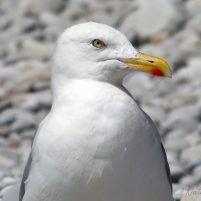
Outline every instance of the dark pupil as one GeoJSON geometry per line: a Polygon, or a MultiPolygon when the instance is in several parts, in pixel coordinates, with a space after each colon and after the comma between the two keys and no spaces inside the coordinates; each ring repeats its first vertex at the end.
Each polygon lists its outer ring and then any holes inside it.
{"type": "Polygon", "coordinates": [[[95,43],[99,46],[100,45],[100,41],[98,41],[95,43]]]}

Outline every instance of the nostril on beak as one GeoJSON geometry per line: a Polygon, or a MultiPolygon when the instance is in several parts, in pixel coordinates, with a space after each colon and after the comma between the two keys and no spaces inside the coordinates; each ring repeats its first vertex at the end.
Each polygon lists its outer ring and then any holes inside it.
{"type": "Polygon", "coordinates": [[[154,61],[150,60],[147,61],[150,63],[154,63],[154,61]]]}

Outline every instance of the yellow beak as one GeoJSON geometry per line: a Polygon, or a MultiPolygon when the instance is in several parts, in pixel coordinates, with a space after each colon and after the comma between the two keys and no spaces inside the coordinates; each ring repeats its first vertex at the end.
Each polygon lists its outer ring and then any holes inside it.
{"type": "Polygon", "coordinates": [[[136,58],[122,59],[120,60],[125,63],[129,66],[130,69],[138,71],[142,71],[150,74],[156,76],[171,77],[171,74],[172,76],[171,70],[167,62],[164,60],[160,58],[154,56],[150,56],[142,53],[138,53],[136,58]]]}

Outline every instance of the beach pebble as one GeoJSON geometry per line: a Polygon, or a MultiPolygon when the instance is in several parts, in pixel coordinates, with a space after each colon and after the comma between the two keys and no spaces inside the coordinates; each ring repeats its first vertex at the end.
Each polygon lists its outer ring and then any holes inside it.
{"type": "Polygon", "coordinates": [[[151,1],[143,0],[144,1],[139,1],[138,9],[132,13],[126,18],[124,23],[128,24],[132,24],[132,27],[133,31],[137,33],[139,37],[144,38],[148,38],[154,35],[155,34],[162,32],[167,32],[168,34],[175,31],[177,27],[182,21],[182,15],[180,11],[176,5],[174,5],[174,3],[170,1],[165,1],[155,0],[151,1]]]}

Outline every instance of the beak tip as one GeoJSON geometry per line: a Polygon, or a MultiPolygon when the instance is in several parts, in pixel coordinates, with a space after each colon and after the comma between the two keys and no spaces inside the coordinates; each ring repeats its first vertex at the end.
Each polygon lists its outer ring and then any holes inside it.
{"type": "MultiPolygon", "coordinates": [[[[168,78],[172,78],[172,71],[171,68],[169,67],[169,71],[167,75],[168,78]]],[[[169,66],[169,65],[168,65],[169,66]]]]}
{"type": "Polygon", "coordinates": [[[172,78],[172,73],[171,73],[167,76],[170,78],[172,78]]]}

